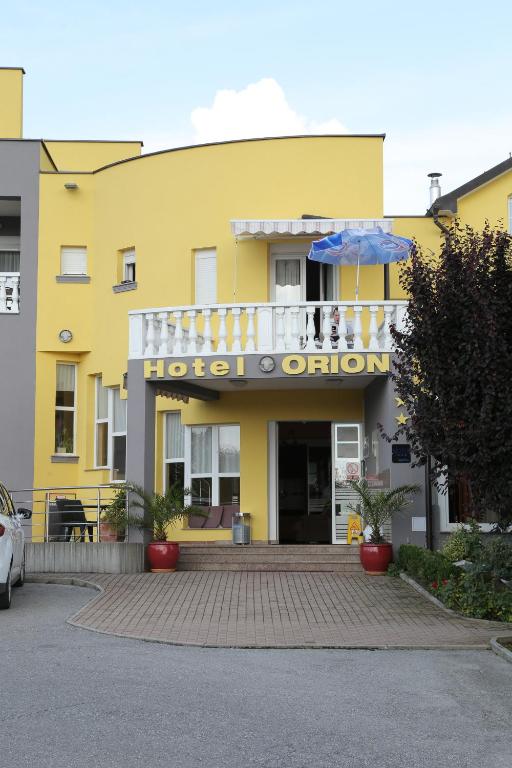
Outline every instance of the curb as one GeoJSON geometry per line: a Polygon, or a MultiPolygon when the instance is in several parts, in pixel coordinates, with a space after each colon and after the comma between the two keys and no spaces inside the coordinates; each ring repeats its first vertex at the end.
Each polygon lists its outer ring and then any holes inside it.
{"type": "Polygon", "coordinates": [[[508,637],[498,637],[492,638],[490,642],[491,648],[493,652],[502,658],[512,664],[512,651],[502,645],[500,641],[506,640],[512,642],[512,636],[508,637]]]}
{"type": "Polygon", "coordinates": [[[404,572],[400,572],[400,578],[428,600],[446,613],[458,619],[473,623],[477,626],[487,626],[496,628],[500,626],[506,627],[511,626],[509,622],[500,622],[492,620],[482,619],[467,616],[445,606],[442,602],[404,572]]]}

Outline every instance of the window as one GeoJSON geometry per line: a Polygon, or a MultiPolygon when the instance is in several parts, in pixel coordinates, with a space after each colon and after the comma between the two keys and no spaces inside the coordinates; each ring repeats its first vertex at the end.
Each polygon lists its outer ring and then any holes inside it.
{"type": "Polygon", "coordinates": [[[87,247],[61,247],[61,275],[87,275],[87,247]]]}
{"type": "Polygon", "coordinates": [[[108,406],[109,392],[107,388],[102,386],[102,377],[97,375],[96,380],[95,424],[95,467],[99,468],[104,467],[108,467],[108,439],[109,429],[108,406]]]}
{"type": "Polygon", "coordinates": [[[208,306],[217,303],[217,279],[216,248],[209,248],[195,250],[195,304],[208,306]]]}
{"type": "Polygon", "coordinates": [[[184,479],[185,477],[185,439],[184,435],[185,431],[181,421],[181,412],[172,412],[165,415],[165,442],[164,465],[164,480],[165,488],[168,489],[177,483],[181,488],[185,487],[184,479]]]}
{"type": "Polygon", "coordinates": [[[112,416],[112,445],[111,449],[112,461],[112,465],[111,478],[113,482],[126,480],[126,444],[127,422],[127,401],[120,398],[120,388],[115,388],[111,390],[112,416]]]}
{"type": "Polygon", "coordinates": [[[102,377],[97,375],[96,380],[95,425],[95,468],[111,468],[111,480],[114,482],[126,480],[126,435],[127,431],[126,422],[127,415],[126,410],[127,401],[120,398],[120,388],[107,388],[102,386],[102,377]]]}
{"type": "Polygon", "coordinates": [[[508,199],[508,231],[511,235],[512,233],[512,197],[511,195],[508,199]]]}
{"type": "Polygon", "coordinates": [[[235,505],[240,504],[240,425],[220,425],[218,426],[195,426],[187,428],[185,434],[185,484],[192,489],[191,500],[193,505],[204,506],[235,505]]]}
{"type": "Polygon", "coordinates": [[[55,454],[75,454],[76,395],[76,364],[58,363],[56,371],[55,427],[55,454]]]}
{"type": "Polygon", "coordinates": [[[361,475],[361,468],[360,464],[361,456],[361,441],[360,426],[355,424],[353,425],[336,425],[335,430],[335,482],[338,487],[344,486],[351,480],[358,480],[361,475]]]}
{"type": "Polygon", "coordinates": [[[0,250],[0,273],[20,273],[20,254],[19,250],[0,250]]]}
{"type": "Polygon", "coordinates": [[[123,251],[122,256],[122,282],[136,282],[136,253],[134,248],[123,251]]]}

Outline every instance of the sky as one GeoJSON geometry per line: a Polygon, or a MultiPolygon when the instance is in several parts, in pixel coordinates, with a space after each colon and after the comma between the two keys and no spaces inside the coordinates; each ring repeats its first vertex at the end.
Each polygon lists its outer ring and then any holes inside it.
{"type": "Polygon", "coordinates": [[[445,4],[364,0],[358,2],[283,0],[236,1],[114,0],[66,1],[0,0],[0,65],[25,67],[24,134],[27,138],[143,139],[145,152],[214,140],[303,133],[384,133],[385,213],[389,215],[424,213],[428,203],[428,171],[442,172],[441,187],[445,193],[507,158],[512,151],[512,45],[511,40],[512,2],[503,0],[453,0],[445,4]]]}

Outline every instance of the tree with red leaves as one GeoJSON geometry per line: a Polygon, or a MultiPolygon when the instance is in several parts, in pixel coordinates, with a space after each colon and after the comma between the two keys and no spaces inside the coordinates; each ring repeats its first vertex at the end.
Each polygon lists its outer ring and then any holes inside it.
{"type": "Polygon", "coordinates": [[[432,457],[433,474],[438,483],[448,467],[449,483],[465,480],[470,487],[471,513],[477,517],[487,512],[495,519],[510,518],[512,507],[512,237],[502,229],[486,225],[482,232],[456,222],[446,236],[438,256],[427,254],[415,242],[410,258],[402,267],[400,282],[410,298],[406,323],[402,331],[391,328],[396,350],[392,378],[398,395],[404,403],[410,417],[392,438],[403,437],[410,443],[418,464],[425,464],[428,456],[432,457]]]}

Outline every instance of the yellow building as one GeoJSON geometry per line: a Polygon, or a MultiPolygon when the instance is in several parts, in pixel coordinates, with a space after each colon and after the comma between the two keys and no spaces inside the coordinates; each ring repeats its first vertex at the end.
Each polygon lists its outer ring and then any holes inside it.
{"type": "MultiPolygon", "coordinates": [[[[509,160],[451,194],[437,198],[434,179],[432,210],[416,217],[385,217],[383,209],[383,135],[286,137],[208,144],[141,155],[141,142],[27,141],[21,140],[21,70],[0,70],[0,94],[11,109],[0,121],[0,163],[11,171],[0,175],[0,319],[4,356],[15,352],[1,383],[0,399],[8,430],[1,435],[0,456],[9,487],[46,488],[96,486],[128,480],[159,491],[178,481],[191,489],[190,500],[209,508],[209,519],[194,519],[171,533],[178,541],[231,541],[231,515],[238,509],[250,515],[253,541],[291,543],[345,543],[351,494],[346,480],[366,475],[375,488],[422,480],[423,474],[380,437],[379,422],[392,433],[400,416],[387,375],[392,354],[389,324],[402,322],[407,303],[398,286],[398,265],[361,267],[356,301],[356,268],[325,265],[306,259],[312,240],[345,228],[381,226],[385,231],[412,238],[435,251],[444,227],[455,213],[470,224],[511,216],[512,164],[509,160]],[[11,407],[17,386],[23,403],[11,407]]],[[[393,542],[425,543],[425,497],[419,493],[408,517],[393,523],[393,542]]],[[[457,515],[445,508],[437,514],[437,532],[449,531],[457,515]]]]}

